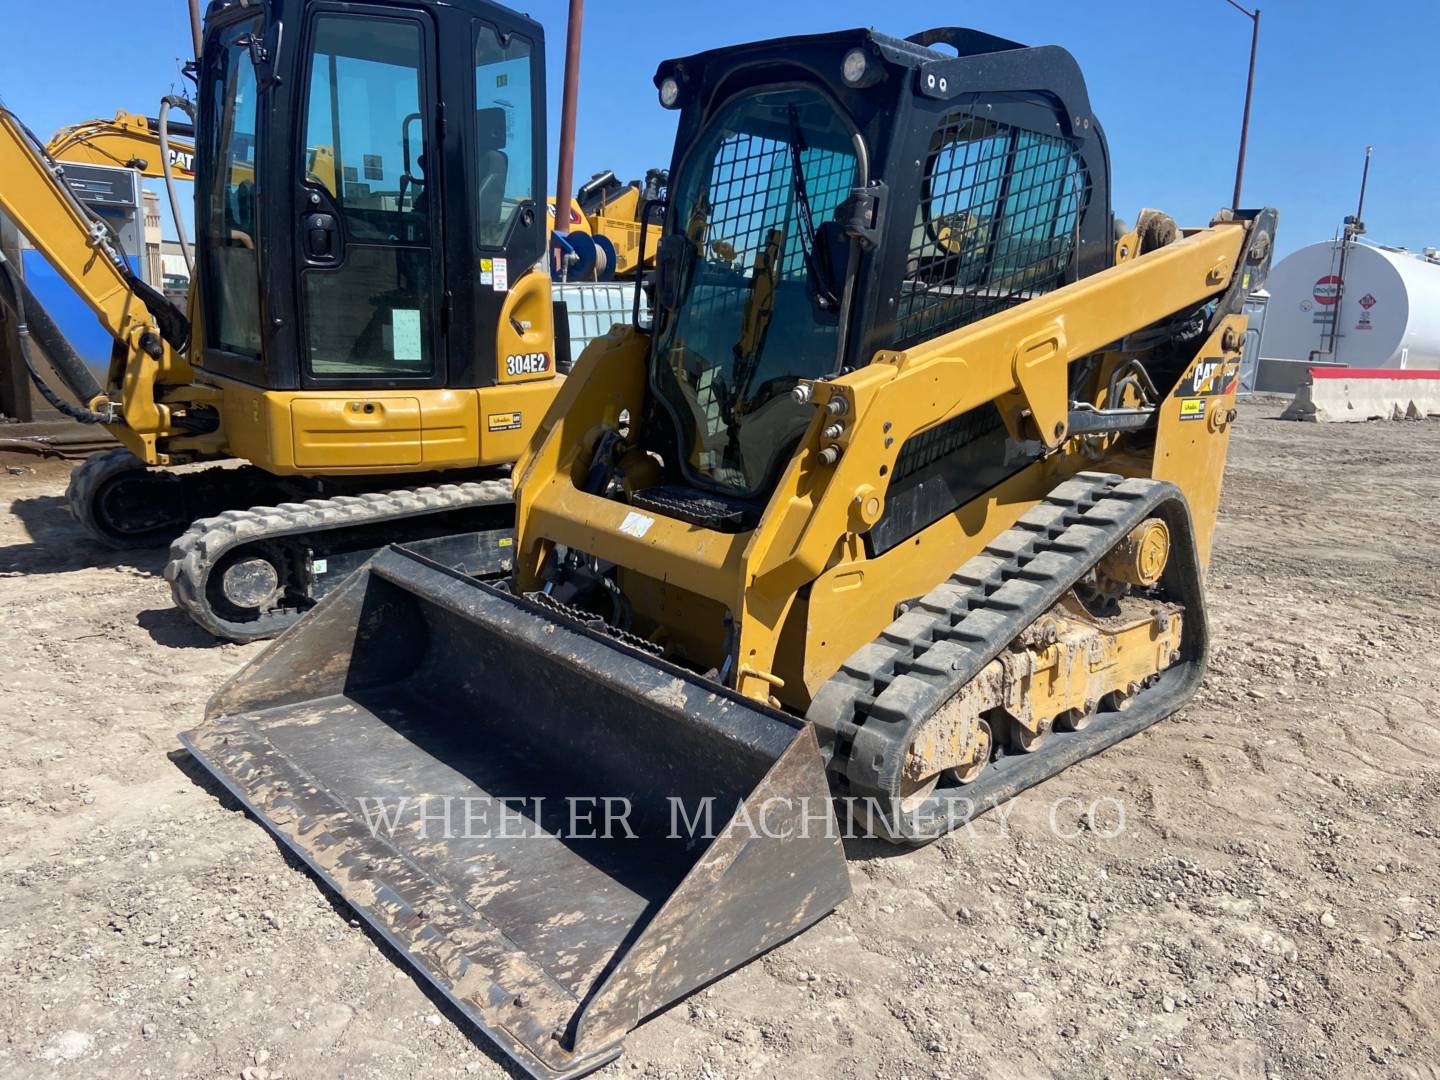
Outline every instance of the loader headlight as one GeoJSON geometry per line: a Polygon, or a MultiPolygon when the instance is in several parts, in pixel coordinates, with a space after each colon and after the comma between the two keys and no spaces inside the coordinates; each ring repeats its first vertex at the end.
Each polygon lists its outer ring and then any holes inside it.
{"type": "Polygon", "coordinates": [[[863,49],[855,48],[846,53],[842,62],[842,76],[845,83],[851,86],[861,86],[866,80],[869,64],[868,57],[863,49]]]}
{"type": "Polygon", "coordinates": [[[662,106],[668,109],[676,108],[679,100],[680,90],[678,82],[674,77],[667,77],[662,82],[659,89],[659,99],[662,106]]]}

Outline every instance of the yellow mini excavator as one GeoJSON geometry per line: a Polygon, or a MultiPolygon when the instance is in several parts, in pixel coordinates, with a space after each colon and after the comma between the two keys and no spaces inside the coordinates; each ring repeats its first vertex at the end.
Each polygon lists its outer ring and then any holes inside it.
{"type": "Polygon", "coordinates": [[[588,347],[516,467],[517,567],[507,587],[474,580],[397,546],[382,551],[220,690],[184,745],[283,841],[521,1066],[537,1077],[576,1076],[614,1057],[630,1027],[817,921],[850,894],[841,836],[852,830],[918,845],[1171,714],[1197,689],[1208,653],[1204,584],[1231,425],[1247,293],[1266,279],[1276,222],[1274,211],[1226,211],[1194,230],[1146,210],[1132,230],[1112,216],[1108,150],[1076,63],[1067,52],[945,27],[902,40],[864,29],[748,44],[662,63],[655,83],[679,118],[649,326],[618,328],[588,347]]]}
{"type": "Polygon", "coordinates": [[[57,162],[89,164],[135,169],[148,178],[164,177],[163,155],[167,154],[174,174],[184,180],[194,180],[194,128],[189,122],[175,122],[168,125],[168,139],[162,144],[159,120],[118,110],[112,119],[95,119],[67,126],[54,134],[45,147],[46,154],[57,162]]]}
{"type": "MultiPolygon", "coordinates": [[[[77,420],[106,426],[122,448],[92,458],[73,474],[68,500],[72,513],[96,536],[115,547],[175,541],[166,573],[178,604],[212,633],[238,641],[274,635],[386,542],[405,541],[474,573],[502,572],[511,565],[513,506],[504,470],[526,445],[559,388],[550,282],[533,268],[546,251],[544,36],[539,24],[488,0],[328,6],[314,0],[213,0],[206,14],[194,131],[196,257],[187,314],[132,273],[105,226],[72,195],[55,160],[13,114],[0,108],[0,207],[87,303],[116,342],[105,386],[89,373],[11,264],[0,266],[0,309],[18,322],[25,364],[51,403],[77,420]],[[47,383],[41,350],[78,407],[47,383]],[[174,466],[227,459],[250,464],[175,471],[174,466]]],[[[62,131],[55,148],[137,168],[136,144],[158,147],[147,173],[181,144],[163,146],[148,119],[62,131]]]]}

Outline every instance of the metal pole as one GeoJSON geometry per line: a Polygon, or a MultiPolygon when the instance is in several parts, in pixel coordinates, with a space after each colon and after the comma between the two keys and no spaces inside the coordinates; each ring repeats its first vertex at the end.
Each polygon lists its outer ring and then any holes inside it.
{"type": "Polygon", "coordinates": [[[1355,218],[1355,223],[1357,227],[1363,226],[1363,208],[1368,180],[1368,170],[1374,146],[1367,146],[1366,150],[1358,203],[1355,218]]]}
{"type": "Polygon", "coordinates": [[[583,0],[570,0],[569,7],[559,147],[557,169],[557,194],[554,232],[561,235],[568,234],[570,222],[572,176],[575,127],[580,61],[581,30],[583,13],[583,0]]]}
{"type": "Polygon", "coordinates": [[[189,10],[195,60],[199,61],[202,48],[202,22],[199,4],[199,0],[189,0],[189,10]]]}
{"type": "Polygon", "coordinates": [[[1346,224],[1343,228],[1339,264],[1337,274],[1338,279],[1336,300],[1331,325],[1330,343],[1327,352],[1333,358],[1338,351],[1339,328],[1345,288],[1345,278],[1348,259],[1348,250],[1354,237],[1363,226],[1363,207],[1368,177],[1368,172],[1373,146],[1367,146],[1366,151],[1356,215],[1353,224],[1346,224]]]}
{"type": "Polygon", "coordinates": [[[1240,138],[1232,203],[1232,209],[1238,210],[1240,206],[1252,102],[1260,20],[1260,8],[1251,12],[1232,0],[1226,0],[1234,7],[1252,19],[1252,36],[1242,126],[1240,138]]]}

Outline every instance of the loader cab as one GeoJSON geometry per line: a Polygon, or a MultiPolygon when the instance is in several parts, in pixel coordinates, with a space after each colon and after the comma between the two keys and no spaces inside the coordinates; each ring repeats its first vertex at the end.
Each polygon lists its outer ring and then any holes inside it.
{"type": "Polygon", "coordinates": [[[1108,153],[1074,58],[1058,47],[1030,48],[972,30],[942,28],[901,40],[866,29],[771,41],[661,63],[654,79],[664,105],[680,110],[664,234],[660,239],[649,379],[672,481],[697,492],[697,503],[726,505],[722,517],[740,527],[757,516],[814,412],[791,398],[797,384],[864,366],[879,349],[901,349],[949,332],[1112,264],[1108,153]]]}
{"type": "MultiPolygon", "coordinates": [[[[205,340],[198,367],[267,390],[470,388],[505,381],[495,330],[514,315],[516,279],[544,253],[545,220],[534,208],[545,176],[544,37],[537,22],[487,1],[389,3],[271,0],[264,4],[217,0],[208,10],[199,79],[197,261],[205,340]]],[[[534,304],[549,314],[548,291],[534,304]]]]}

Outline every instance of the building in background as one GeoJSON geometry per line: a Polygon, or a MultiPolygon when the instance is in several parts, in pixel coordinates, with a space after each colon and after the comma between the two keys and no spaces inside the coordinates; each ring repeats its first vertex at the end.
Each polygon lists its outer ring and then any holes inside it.
{"type": "Polygon", "coordinates": [[[163,237],[158,193],[148,190],[141,190],[144,221],[144,245],[143,276],[147,283],[158,287],[162,279],[162,272],[161,250],[163,237]]]}

